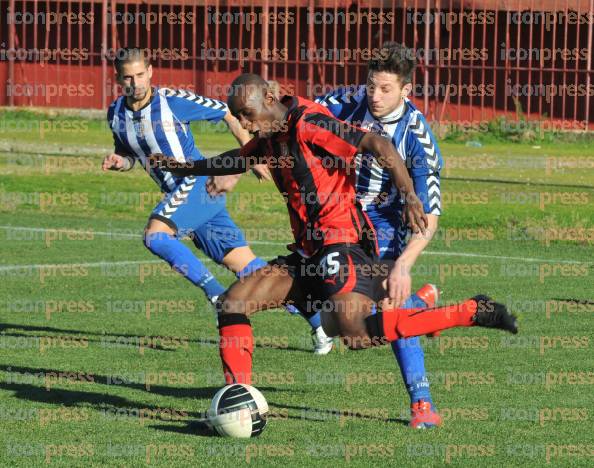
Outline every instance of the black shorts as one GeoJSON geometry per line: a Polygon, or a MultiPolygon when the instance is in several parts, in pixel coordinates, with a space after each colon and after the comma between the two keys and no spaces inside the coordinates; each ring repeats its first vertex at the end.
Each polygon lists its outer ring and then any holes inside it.
{"type": "Polygon", "coordinates": [[[306,299],[310,300],[327,301],[332,295],[357,292],[377,301],[383,293],[381,283],[387,276],[389,272],[389,265],[371,256],[358,244],[334,244],[322,248],[313,257],[305,258],[297,253],[277,258],[269,263],[288,267],[289,274],[296,281],[299,288],[306,299]]]}

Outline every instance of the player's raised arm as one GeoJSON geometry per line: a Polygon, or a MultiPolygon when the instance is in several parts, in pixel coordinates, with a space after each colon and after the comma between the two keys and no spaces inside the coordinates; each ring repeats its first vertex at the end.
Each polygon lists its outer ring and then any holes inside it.
{"type": "MultiPolygon", "coordinates": [[[[227,110],[224,120],[230,131],[241,146],[245,146],[251,139],[251,136],[247,130],[243,128],[238,120],[227,110]]],[[[253,165],[252,169],[257,178],[261,181],[268,181],[273,179],[266,165],[263,164],[253,165]]],[[[208,191],[213,195],[213,189],[208,191]]],[[[214,190],[215,194],[218,190],[214,190]]]]}
{"type": "Polygon", "coordinates": [[[152,154],[148,159],[148,163],[150,167],[155,167],[165,171],[171,172],[178,176],[200,175],[217,176],[239,174],[246,172],[259,162],[258,158],[254,157],[243,157],[241,149],[235,149],[223,153],[215,157],[187,162],[179,162],[162,154],[152,154]]]}
{"type": "Polygon", "coordinates": [[[425,233],[428,226],[427,216],[424,211],[423,205],[415,193],[413,183],[406,167],[403,161],[390,141],[374,133],[366,133],[364,137],[360,140],[358,148],[361,153],[369,153],[373,154],[380,165],[389,170],[393,181],[396,187],[405,199],[405,205],[404,209],[407,220],[413,233],[425,233]]]}
{"type": "Polygon", "coordinates": [[[411,229],[415,233],[424,233],[427,226],[427,218],[424,212],[422,203],[415,194],[413,183],[405,165],[393,146],[388,140],[378,135],[368,132],[342,121],[321,113],[315,113],[304,117],[301,132],[302,137],[314,148],[321,148],[336,158],[344,160],[351,165],[356,153],[369,153],[374,155],[380,165],[389,170],[394,183],[406,200],[404,209],[406,217],[411,229]]]}
{"type": "Polygon", "coordinates": [[[230,131],[241,146],[245,145],[250,141],[251,137],[248,131],[242,127],[238,120],[231,114],[228,110],[224,117],[225,122],[230,131]]]}

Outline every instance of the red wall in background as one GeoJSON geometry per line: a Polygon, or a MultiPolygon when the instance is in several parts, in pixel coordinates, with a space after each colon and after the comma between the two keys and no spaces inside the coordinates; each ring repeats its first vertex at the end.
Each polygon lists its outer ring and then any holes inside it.
{"type": "MultiPolygon", "coordinates": [[[[274,0],[257,2],[239,1],[230,6],[224,1],[217,6],[186,0],[180,5],[99,0],[93,1],[32,1],[0,0],[0,78],[7,86],[0,86],[0,105],[104,108],[113,100],[112,66],[104,51],[127,44],[177,52],[184,58],[154,60],[156,84],[193,88],[198,93],[223,98],[225,86],[241,71],[257,72],[282,83],[289,91],[310,97],[334,86],[364,82],[366,75],[366,57],[360,56],[346,60],[309,58],[304,53],[309,50],[351,50],[377,48],[385,40],[397,40],[415,48],[420,54],[419,66],[415,75],[416,102],[432,120],[487,120],[502,114],[516,116],[518,108],[529,117],[594,123],[594,96],[587,91],[594,86],[593,71],[592,24],[516,24],[511,20],[514,10],[490,10],[482,3],[441,2],[442,9],[425,10],[426,2],[408,1],[349,3],[342,1],[279,2],[274,0]],[[388,24],[311,24],[314,16],[370,13],[393,16],[388,24]],[[411,19],[428,12],[436,19],[444,18],[439,14],[469,12],[488,14],[492,20],[481,24],[440,22],[414,24],[411,19]],[[504,51],[517,48],[577,51],[578,59],[565,57],[513,59],[504,51]],[[161,23],[150,25],[134,22],[127,24],[118,23],[116,18],[145,17],[172,12],[177,18],[193,14],[193,21],[182,24],[161,23]],[[23,17],[48,18],[47,13],[81,15],[87,20],[54,24],[38,22],[10,24],[9,10],[23,17]],[[249,15],[265,13],[292,15],[292,24],[265,23],[249,24],[249,15]],[[489,51],[481,58],[438,58],[429,56],[434,51],[460,50],[489,51]],[[585,92],[555,96],[545,95],[540,85],[580,85],[585,92]],[[217,55],[236,48],[251,56],[242,61],[235,56],[204,59],[204,48],[217,55]],[[238,24],[216,24],[212,17],[216,12],[246,19],[238,24]],[[482,85],[489,85],[491,91],[473,96],[466,91],[453,94],[446,91],[482,85]],[[48,60],[39,60],[34,51],[47,49],[57,53],[48,60]],[[509,95],[518,85],[532,91],[517,96],[509,95]],[[28,57],[10,60],[11,47],[28,57]],[[276,49],[277,53],[266,58],[260,51],[276,49]],[[68,56],[57,52],[65,50],[84,52],[68,56]]],[[[556,8],[565,13],[570,6],[579,10],[575,14],[594,14],[590,5],[558,1],[556,8]]],[[[517,7],[537,15],[541,13],[518,3],[517,7]]]]}

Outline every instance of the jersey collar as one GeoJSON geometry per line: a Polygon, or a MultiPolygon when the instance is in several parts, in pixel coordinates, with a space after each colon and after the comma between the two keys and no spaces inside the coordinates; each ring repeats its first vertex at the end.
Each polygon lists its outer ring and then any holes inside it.
{"type": "MultiPolygon", "coordinates": [[[[378,121],[383,125],[391,125],[395,124],[401,120],[408,110],[409,106],[409,100],[406,98],[404,98],[403,103],[396,109],[392,112],[386,116],[379,118],[374,117],[366,102],[367,110],[374,120],[378,121]]],[[[364,97],[367,99],[367,96],[364,97]]]]}
{"type": "MultiPolygon", "coordinates": [[[[288,128],[293,127],[303,112],[304,108],[303,106],[299,107],[299,99],[295,96],[290,96],[286,95],[281,98],[280,102],[287,107],[287,112],[285,113],[284,120],[287,124],[288,128]]],[[[283,131],[282,133],[287,133],[283,131]]]]}

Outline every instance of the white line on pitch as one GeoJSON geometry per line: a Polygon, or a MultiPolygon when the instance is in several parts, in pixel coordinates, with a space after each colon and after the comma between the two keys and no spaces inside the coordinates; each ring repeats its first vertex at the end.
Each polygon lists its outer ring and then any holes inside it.
{"type": "MultiPolygon", "coordinates": [[[[5,225],[0,225],[0,229],[20,231],[37,232],[48,232],[61,231],[65,233],[69,232],[76,232],[78,229],[70,228],[36,228],[5,225]]],[[[89,234],[96,235],[100,237],[113,237],[115,241],[122,238],[137,239],[141,239],[143,235],[127,232],[120,232],[88,231],[89,234]]],[[[286,245],[286,242],[255,241],[251,241],[250,244],[261,245],[286,245]]],[[[86,232],[83,228],[78,230],[82,232],[86,232]]]]}
{"type": "MultiPolygon", "coordinates": [[[[464,252],[438,251],[424,251],[422,255],[449,256],[475,258],[481,258],[499,260],[510,260],[528,262],[550,262],[566,264],[591,264],[594,262],[584,262],[572,260],[565,260],[509,256],[489,255],[464,252]]],[[[0,229],[39,232],[56,231],[57,229],[66,231],[69,229],[63,228],[35,228],[18,226],[0,225],[0,229]]],[[[92,231],[93,236],[94,235],[118,238],[117,237],[135,238],[140,239],[140,234],[110,232],[92,231]]],[[[285,246],[288,242],[254,241],[249,241],[249,244],[256,245],[264,245],[285,246]]],[[[96,264],[100,266],[102,262],[96,264]]],[[[19,267],[17,264],[12,266],[19,267]]],[[[27,268],[27,265],[22,266],[27,268]]]]}
{"type": "Polygon", "coordinates": [[[40,264],[18,265],[10,265],[0,266],[0,271],[10,271],[22,269],[44,269],[64,267],[66,266],[73,267],[84,267],[89,268],[100,267],[119,266],[139,264],[161,263],[163,260],[150,260],[148,261],[130,261],[102,262],[81,263],[65,264],[40,264]]]}
{"type": "Polygon", "coordinates": [[[458,252],[430,251],[425,251],[421,253],[424,255],[447,256],[469,257],[491,259],[512,260],[528,262],[546,262],[570,264],[589,264],[594,262],[585,262],[570,260],[545,259],[541,258],[530,258],[510,256],[502,256],[481,254],[458,252]]]}

